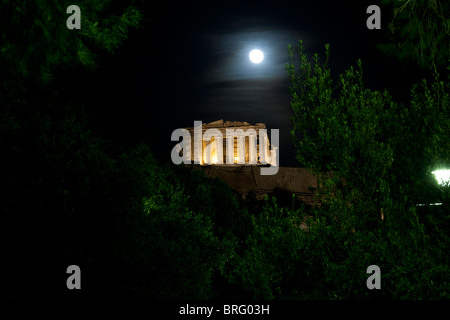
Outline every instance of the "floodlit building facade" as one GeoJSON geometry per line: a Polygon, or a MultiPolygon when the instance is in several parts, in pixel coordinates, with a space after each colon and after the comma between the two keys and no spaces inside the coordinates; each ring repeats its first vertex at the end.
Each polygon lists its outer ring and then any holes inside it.
{"type": "Polygon", "coordinates": [[[191,150],[190,154],[192,163],[203,165],[269,165],[277,166],[277,156],[276,147],[270,145],[265,124],[259,123],[252,125],[246,122],[228,121],[219,120],[208,123],[202,123],[201,126],[186,128],[189,132],[192,139],[190,139],[191,150]]]}

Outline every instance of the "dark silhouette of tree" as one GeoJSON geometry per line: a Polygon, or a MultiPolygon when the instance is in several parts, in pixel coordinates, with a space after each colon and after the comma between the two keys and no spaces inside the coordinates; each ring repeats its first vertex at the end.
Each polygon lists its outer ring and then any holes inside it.
{"type": "Polygon", "coordinates": [[[422,68],[428,70],[433,70],[434,66],[441,68],[449,67],[450,51],[450,5],[448,1],[434,0],[409,0],[405,1],[397,0],[384,0],[381,2],[393,11],[385,13],[389,20],[389,38],[384,44],[380,44],[379,47],[384,52],[397,57],[402,61],[413,61],[422,68]]]}
{"type": "Polygon", "coordinates": [[[216,296],[214,283],[224,269],[238,242],[244,243],[250,223],[231,189],[223,182],[207,178],[201,171],[163,166],[154,159],[148,146],[127,147],[112,144],[88,129],[88,118],[83,106],[71,101],[70,96],[55,91],[58,71],[63,70],[65,76],[70,76],[74,66],[96,67],[96,52],[113,52],[126,37],[129,28],[138,25],[142,13],[128,3],[101,1],[78,1],[82,15],[81,30],[67,30],[65,6],[61,1],[12,2],[4,0],[2,4],[0,26],[4,32],[0,46],[0,149],[0,203],[1,249],[2,255],[0,297],[4,299],[27,298],[57,299],[61,297],[179,299],[204,299],[216,296]],[[82,288],[79,292],[66,289],[66,267],[77,264],[82,272],[82,288]]]}
{"type": "Polygon", "coordinates": [[[96,52],[102,49],[112,53],[126,38],[130,28],[137,27],[142,17],[140,12],[132,2],[126,2],[120,5],[111,1],[76,1],[81,11],[81,29],[69,30],[66,25],[66,21],[69,16],[66,12],[69,3],[60,1],[47,1],[41,0],[30,2],[18,2],[3,0],[0,4],[0,10],[2,17],[0,21],[0,30],[2,30],[2,37],[0,41],[0,60],[2,79],[7,79],[11,77],[37,80],[41,82],[48,83],[52,78],[55,68],[65,68],[79,66],[90,68],[96,68],[96,52]]]}

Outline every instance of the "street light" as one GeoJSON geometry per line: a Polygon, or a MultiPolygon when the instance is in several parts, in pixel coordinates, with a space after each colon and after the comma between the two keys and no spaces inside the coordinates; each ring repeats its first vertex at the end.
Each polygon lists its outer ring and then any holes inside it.
{"type": "Polygon", "coordinates": [[[450,184],[450,170],[446,169],[442,169],[440,170],[436,170],[432,172],[434,174],[437,181],[441,186],[449,186],[450,184]]]}

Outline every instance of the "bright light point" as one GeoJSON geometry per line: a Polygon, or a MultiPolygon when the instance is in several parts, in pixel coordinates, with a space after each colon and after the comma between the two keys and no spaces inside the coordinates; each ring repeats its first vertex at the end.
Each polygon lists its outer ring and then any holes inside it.
{"type": "Polygon", "coordinates": [[[254,63],[256,64],[262,62],[264,58],[264,55],[262,51],[258,49],[255,49],[251,51],[249,55],[249,59],[254,63]]]}
{"type": "Polygon", "coordinates": [[[450,183],[450,170],[446,169],[447,170],[438,170],[431,172],[435,175],[437,182],[441,185],[449,185],[450,183]]]}

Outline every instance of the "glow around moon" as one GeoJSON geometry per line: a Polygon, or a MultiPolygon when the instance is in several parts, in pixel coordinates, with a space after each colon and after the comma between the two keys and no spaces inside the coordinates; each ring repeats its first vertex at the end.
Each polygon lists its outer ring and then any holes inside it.
{"type": "Polygon", "coordinates": [[[264,57],[264,55],[262,51],[258,49],[255,49],[251,51],[249,55],[249,59],[254,63],[257,64],[263,61],[264,57]]]}

